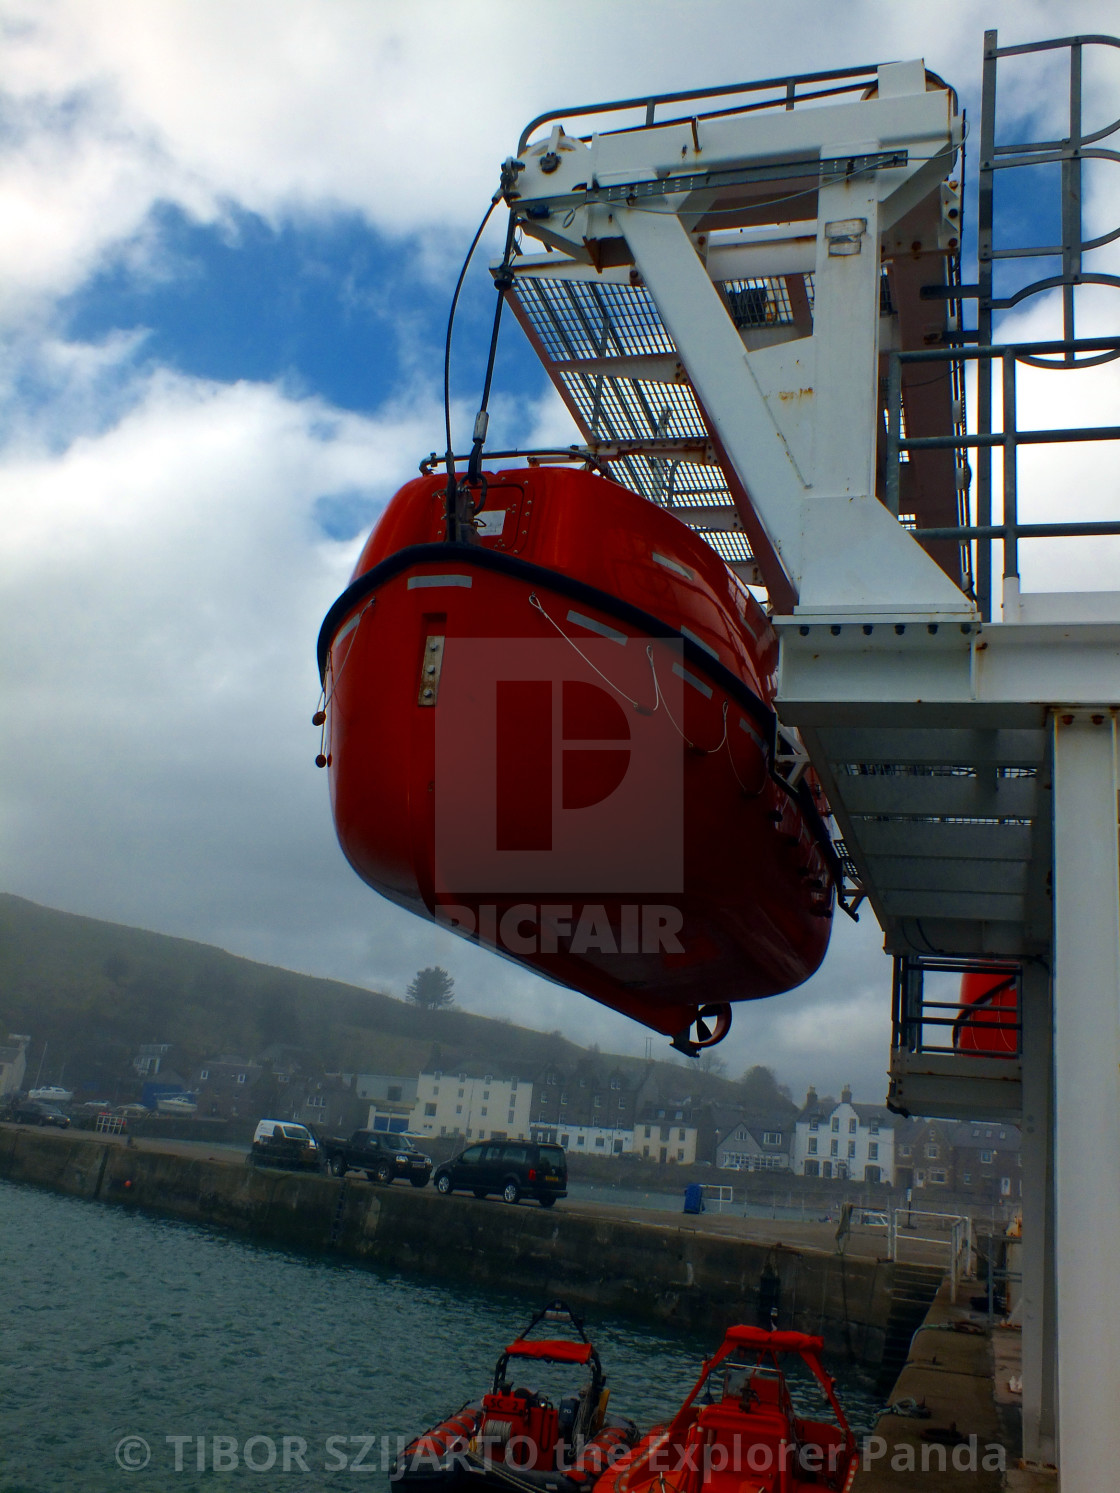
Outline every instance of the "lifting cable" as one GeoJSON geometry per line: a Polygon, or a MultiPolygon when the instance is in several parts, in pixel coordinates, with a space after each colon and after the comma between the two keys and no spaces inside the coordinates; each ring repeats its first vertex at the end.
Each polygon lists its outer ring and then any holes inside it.
{"type": "MultiPolygon", "coordinates": [[[[450,392],[450,358],[452,333],[458,302],[468,269],[492,213],[515,183],[518,172],[524,169],[520,162],[510,159],[503,164],[500,183],[472,239],[457,280],[450,307],[445,340],[444,363],[445,462],[447,474],[446,505],[446,541],[462,542],[469,537],[459,511],[460,485],[456,477],[454,452],[451,433],[450,392]]],[[[480,408],[475,420],[471,453],[464,486],[473,486],[479,482],[479,468],[488,425],[488,404],[495,362],[501,315],[506,292],[514,281],[510,267],[515,245],[516,219],[511,209],[502,260],[494,279],[498,295],[493,324],[480,408]]],[[[473,512],[478,512],[482,505],[481,500],[473,512]]]]}

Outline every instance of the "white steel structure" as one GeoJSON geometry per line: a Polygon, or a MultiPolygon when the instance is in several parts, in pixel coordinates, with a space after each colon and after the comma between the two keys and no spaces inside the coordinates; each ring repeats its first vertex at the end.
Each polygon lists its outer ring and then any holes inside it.
{"type": "MultiPolygon", "coordinates": [[[[504,177],[520,234],[508,298],[584,434],[588,456],[701,532],[726,559],[767,590],[781,642],[778,706],[783,724],[797,729],[831,800],[853,888],[869,897],[893,955],[1013,960],[1022,966],[1021,1058],[988,1058],[897,1039],[893,1060],[896,1100],[917,1113],[1022,1116],[1024,1139],[1024,1432],[1027,1457],[1054,1459],[1060,1420],[1064,1493],[1100,1489],[1102,1470],[1120,1466],[1120,1298],[1113,1279],[1120,1228],[1120,1177],[1081,1165],[1073,1148],[1094,1129],[1120,1136],[1120,843],[1117,832],[1117,713],[1120,708],[1120,591],[1074,596],[1019,594],[1013,450],[1033,437],[1014,428],[1014,366],[1039,350],[994,351],[1004,370],[1004,433],[965,436],[958,306],[976,288],[959,285],[961,121],[954,92],[916,62],[563,112],[530,124],[504,177]],[[969,530],[969,445],[987,481],[990,445],[1004,445],[1004,524],[980,506],[980,528],[969,530]],[[972,568],[985,575],[992,535],[1004,541],[1004,618],[994,623],[972,568]]],[[[994,144],[995,35],[989,32],[985,107],[988,207],[994,144]]],[[[1069,138],[1044,144],[1065,169],[1093,149],[1072,109],[1069,138]]],[[[1076,256],[1065,255],[1064,288],[1083,273],[1079,219],[1076,256]]],[[[1079,89],[1081,41],[1068,46],[1079,89]]],[[[1064,362],[1078,357],[1068,320],[1064,362]]],[[[989,273],[981,327],[994,306],[989,273]]]]}

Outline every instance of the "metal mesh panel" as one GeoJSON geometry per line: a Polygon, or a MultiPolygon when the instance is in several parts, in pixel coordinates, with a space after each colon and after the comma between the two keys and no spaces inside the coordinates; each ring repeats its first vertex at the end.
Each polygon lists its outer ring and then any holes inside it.
{"type": "Polygon", "coordinates": [[[749,561],[753,558],[747,536],[740,531],[706,530],[701,528],[695,531],[726,561],[732,564],[749,561]]]}
{"type": "Polygon", "coordinates": [[[646,287],[576,281],[525,279],[517,282],[514,289],[534,329],[552,360],[558,361],[619,356],[663,355],[676,352],[646,287]]]}
{"type": "Polygon", "coordinates": [[[724,282],[723,288],[733,320],[738,329],[792,323],[793,315],[785,278],[773,278],[732,280],[724,282]]]}
{"type": "Polygon", "coordinates": [[[613,439],[647,439],[653,437],[706,437],[707,433],[691,388],[687,386],[586,374],[562,373],[559,377],[593,435],[613,439]]]}

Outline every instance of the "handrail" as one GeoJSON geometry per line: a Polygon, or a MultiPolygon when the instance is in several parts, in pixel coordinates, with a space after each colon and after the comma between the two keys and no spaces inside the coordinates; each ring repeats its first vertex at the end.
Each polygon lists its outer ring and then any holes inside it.
{"type": "MultiPolygon", "coordinates": [[[[901,459],[904,452],[943,449],[987,453],[995,447],[1003,451],[1003,520],[992,523],[990,510],[982,514],[978,523],[912,528],[915,539],[956,540],[965,544],[976,543],[986,562],[977,565],[979,575],[991,574],[991,540],[1000,539],[1004,547],[1004,579],[1019,578],[1018,543],[1024,539],[1090,537],[1120,534],[1120,520],[1023,524],[1018,519],[1018,449],[1023,446],[1080,442],[1120,440],[1120,425],[1020,430],[1017,422],[1016,369],[1020,362],[1046,370],[1066,371],[1088,367],[1120,356],[1120,337],[1051,339],[1009,344],[967,345],[894,351],[888,354],[888,398],[884,503],[898,517],[901,503],[901,459]],[[989,370],[997,359],[1002,365],[1002,429],[907,438],[902,435],[901,364],[949,362],[959,366],[970,361],[983,362],[989,370]],[[1081,354],[1100,354],[1096,357],[1077,357],[1081,354]]],[[[990,597],[980,597],[986,618],[990,610],[990,597]]],[[[967,479],[971,475],[963,462],[959,465],[967,479]]]]}
{"type": "MultiPolygon", "coordinates": [[[[730,85],[654,95],[570,107],[541,114],[526,125],[519,139],[518,155],[524,151],[534,131],[543,125],[563,120],[645,108],[646,116],[643,127],[654,124],[657,106],[753,93],[771,89],[785,89],[783,97],[723,112],[728,113],[748,112],[768,107],[792,109],[798,101],[851,91],[875,81],[881,62],[858,67],[807,74],[794,74],[730,85]],[[797,85],[831,82],[849,78],[860,78],[864,83],[848,83],[837,89],[797,96],[797,85]]],[[[714,117],[707,113],[696,118],[714,117]]]]}

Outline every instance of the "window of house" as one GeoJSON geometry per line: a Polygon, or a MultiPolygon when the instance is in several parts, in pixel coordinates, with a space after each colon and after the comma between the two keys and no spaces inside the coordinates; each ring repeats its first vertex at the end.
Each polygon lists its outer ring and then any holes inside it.
{"type": "Polygon", "coordinates": [[[819,1127],[819,1123],[817,1119],[812,1119],[809,1123],[809,1127],[810,1131],[816,1131],[819,1127]]]}
{"type": "Polygon", "coordinates": [[[869,1128],[870,1134],[875,1135],[879,1135],[879,1124],[876,1120],[870,1123],[869,1128]]]}
{"type": "Polygon", "coordinates": [[[484,1084],[491,1084],[493,1081],[492,1075],[488,1074],[483,1077],[484,1084]]]}
{"type": "Polygon", "coordinates": [[[847,1146],[847,1154],[849,1158],[854,1158],[856,1151],[856,1143],[853,1141],[848,1141],[847,1146]]]}
{"type": "Polygon", "coordinates": [[[678,1139],[683,1142],[686,1138],[686,1134],[685,1129],[681,1128],[678,1133],[678,1139]]]}
{"type": "Polygon", "coordinates": [[[481,1106],[481,1116],[486,1116],[488,1112],[487,1106],[481,1106]]]}
{"type": "Polygon", "coordinates": [[[900,1156],[904,1158],[909,1158],[912,1153],[912,1148],[908,1145],[900,1146],[900,1156]]]}
{"type": "Polygon", "coordinates": [[[648,1140],[651,1138],[651,1126],[646,1125],[644,1131],[644,1138],[648,1140]]]}
{"type": "Polygon", "coordinates": [[[325,1099],[321,1096],[310,1096],[306,1102],[308,1107],[325,1107],[325,1099]]]}
{"type": "Polygon", "coordinates": [[[458,1088],[458,1097],[463,1099],[465,1091],[463,1087],[458,1088]]]}
{"type": "Polygon", "coordinates": [[[770,1132],[763,1132],[763,1143],[771,1145],[781,1145],[782,1137],[780,1132],[768,1131],[770,1132]]]}
{"type": "Polygon", "coordinates": [[[683,1111],[677,1110],[674,1114],[674,1118],[679,1121],[679,1120],[683,1119],[683,1111]]]}
{"type": "Polygon", "coordinates": [[[515,1077],[510,1080],[510,1086],[509,1084],[511,1090],[516,1090],[518,1086],[518,1079],[515,1077]]]}
{"type": "Polygon", "coordinates": [[[990,1150],[980,1150],[980,1160],[982,1164],[990,1164],[993,1160],[993,1152],[990,1150]]]}
{"type": "Polygon", "coordinates": [[[838,1140],[834,1139],[830,1143],[830,1155],[834,1157],[838,1155],[838,1140]]]}
{"type": "Polygon", "coordinates": [[[937,1159],[939,1156],[939,1147],[935,1144],[926,1145],[925,1152],[928,1159],[937,1159]]]}
{"type": "Polygon", "coordinates": [[[948,1178],[945,1170],[940,1168],[931,1168],[929,1172],[929,1179],[931,1183],[944,1184],[948,1178]]]}
{"type": "Polygon", "coordinates": [[[563,1147],[567,1147],[570,1143],[570,1134],[564,1132],[560,1137],[560,1143],[563,1147]]]}
{"type": "Polygon", "coordinates": [[[878,1159],[879,1149],[878,1143],[874,1142],[870,1142],[868,1146],[868,1159],[871,1161],[875,1161],[878,1159]]]}
{"type": "Polygon", "coordinates": [[[604,1138],[600,1136],[595,1139],[595,1146],[598,1148],[605,1148],[605,1142],[604,1138]]]}
{"type": "Polygon", "coordinates": [[[402,1090],[401,1086],[390,1086],[387,1091],[387,1097],[389,1102],[402,1102],[402,1090]]]}
{"type": "Polygon", "coordinates": [[[617,1076],[610,1079],[610,1089],[613,1091],[618,1091],[621,1086],[621,1081],[617,1076]]]}
{"type": "Polygon", "coordinates": [[[204,1081],[209,1078],[209,1071],[206,1069],[202,1069],[200,1072],[200,1079],[204,1081]]]}
{"type": "Polygon", "coordinates": [[[965,1186],[971,1185],[972,1181],[972,1172],[964,1172],[962,1175],[962,1181],[965,1186]]]}
{"type": "Polygon", "coordinates": [[[854,1118],[849,1118],[848,1125],[848,1134],[855,1134],[857,1131],[857,1127],[858,1121],[854,1118]]]}
{"type": "Polygon", "coordinates": [[[810,1137],[808,1140],[807,1150],[809,1155],[817,1155],[818,1142],[816,1137],[810,1137]]]}
{"type": "Polygon", "coordinates": [[[678,1161],[684,1161],[685,1157],[685,1152],[683,1148],[679,1148],[677,1153],[677,1157],[678,1161]]]}
{"type": "Polygon", "coordinates": [[[617,1106],[619,1110],[624,1110],[626,1106],[626,1100],[621,1096],[618,1100],[618,1104],[617,1106]]]}
{"type": "Polygon", "coordinates": [[[831,1120],[831,1130],[838,1133],[840,1124],[838,1116],[833,1116],[831,1120]]]}
{"type": "Polygon", "coordinates": [[[511,1108],[508,1113],[507,1119],[507,1123],[513,1123],[515,1116],[515,1111],[511,1108]]]}
{"type": "Polygon", "coordinates": [[[804,1175],[814,1177],[819,1176],[819,1162],[815,1160],[811,1161],[807,1160],[804,1165],[804,1175]]]}
{"type": "Polygon", "coordinates": [[[595,1094],[593,1098],[593,1107],[599,1110],[602,1106],[602,1100],[601,1095],[595,1094]]]}
{"type": "Polygon", "coordinates": [[[237,1083],[243,1085],[246,1081],[246,1077],[245,1073],[239,1073],[237,1076],[237,1083]]]}
{"type": "Polygon", "coordinates": [[[546,1081],[548,1085],[555,1086],[558,1082],[558,1075],[554,1072],[549,1072],[546,1081]]]}
{"type": "Polygon", "coordinates": [[[465,1073],[460,1073],[458,1076],[458,1082],[461,1084],[465,1084],[467,1076],[465,1073]]]}
{"type": "Polygon", "coordinates": [[[489,1100],[490,1094],[488,1089],[485,1089],[483,1093],[483,1100],[489,1100]]]}
{"type": "Polygon", "coordinates": [[[456,1107],[456,1115],[462,1114],[463,1110],[462,1104],[458,1104],[456,1107]]]}
{"type": "Polygon", "coordinates": [[[568,1101],[568,1096],[566,1092],[562,1092],[560,1095],[559,1103],[563,1106],[567,1105],[568,1101]]]}
{"type": "Polygon", "coordinates": [[[424,1115],[431,1117],[436,1115],[437,1111],[437,1105],[432,1102],[425,1103],[424,1115]]]}
{"type": "Polygon", "coordinates": [[[437,1083],[432,1089],[433,1095],[439,1095],[439,1087],[437,1083]]]}

